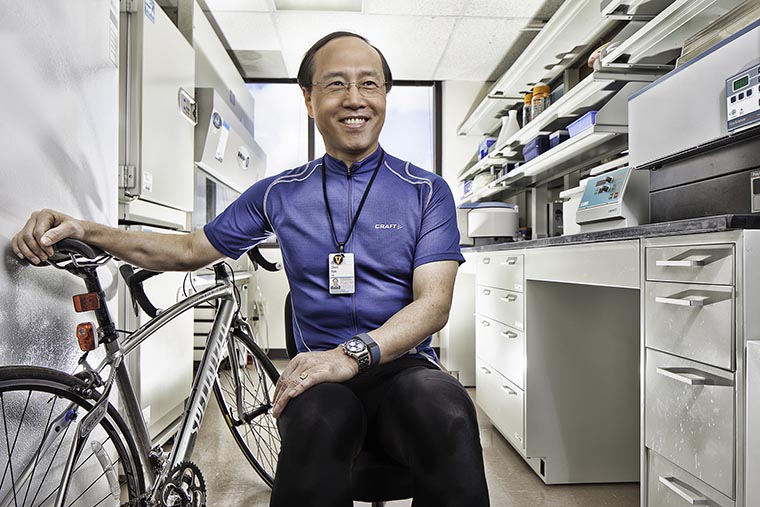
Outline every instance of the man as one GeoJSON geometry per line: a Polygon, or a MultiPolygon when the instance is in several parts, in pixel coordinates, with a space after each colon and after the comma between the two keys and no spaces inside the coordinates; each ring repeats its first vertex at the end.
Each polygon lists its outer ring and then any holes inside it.
{"type": "Polygon", "coordinates": [[[278,236],[291,289],[294,332],[299,353],[286,367],[276,388],[274,410],[283,441],[271,501],[274,506],[313,505],[334,507],[351,505],[351,467],[361,447],[379,448],[411,469],[415,487],[415,506],[488,506],[488,496],[474,405],[461,385],[438,368],[430,337],[447,322],[457,266],[463,259],[459,250],[453,198],[443,179],[386,154],[377,143],[385,118],[386,94],[392,85],[391,73],[383,55],[360,35],[338,31],[319,40],[304,56],[298,77],[308,111],[324,139],[327,155],[298,168],[256,183],[204,229],[185,236],[125,232],[46,210],[34,214],[12,241],[15,253],[37,263],[52,255],[51,244],[70,235],[98,246],[127,261],[152,270],[193,270],[230,255],[235,258],[274,232],[278,236]]]}

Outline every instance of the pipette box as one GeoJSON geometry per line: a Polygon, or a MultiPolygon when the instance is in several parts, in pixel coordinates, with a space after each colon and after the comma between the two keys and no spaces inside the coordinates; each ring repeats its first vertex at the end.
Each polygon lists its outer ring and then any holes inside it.
{"type": "Polygon", "coordinates": [[[571,138],[590,128],[595,124],[595,120],[597,111],[590,111],[579,118],[569,125],[568,124],[567,130],[571,138]]]}

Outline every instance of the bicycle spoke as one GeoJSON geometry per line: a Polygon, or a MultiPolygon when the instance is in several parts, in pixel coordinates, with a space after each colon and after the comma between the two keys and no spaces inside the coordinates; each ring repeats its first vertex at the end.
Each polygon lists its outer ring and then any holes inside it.
{"type": "MultiPolygon", "coordinates": [[[[46,430],[43,432],[39,446],[35,454],[35,463],[29,478],[27,490],[22,505],[26,505],[26,500],[32,485],[34,477],[34,475],[41,458],[41,454],[47,435],[49,431],[53,413],[55,409],[55,405],[58,398],[54,397],[48,400],[48,404],[52,401],[45,426],[46,430]]],[[[49,465],[39,484],[44,483],[50,468],[49,465]]],[[[34,501],[39,493],[39,489],[35,494],[30,505],[34,506],[34,501]]],[[[26,403],[31,398],[32,391],[29,391],[29,396],[26,403]]],[[[61,442],[62,442],[69,427],[61,438],[61,442]]],[[[19,422],[19,429],[21,425],[19,422]]]]}

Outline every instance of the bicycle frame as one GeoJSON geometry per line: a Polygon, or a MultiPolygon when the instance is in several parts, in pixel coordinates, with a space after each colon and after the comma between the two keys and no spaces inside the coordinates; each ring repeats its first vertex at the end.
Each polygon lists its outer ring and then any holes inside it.
{"type": "Polygon", "coordinates": [[[179,430],[167,464],[157,477],[151,465],[152,461],[150,455],[152,447],[149,431],[142,414],[128,371],[122,364],[117,371],[116,381],[126,414],[128,423],[134,434],[141,458],[146,467],[151,486],[149,495],[152,500],[157,493],[156,489],[171,468],[191,456],[198,434],[202,418],[205,412],[217,374],[234,316],[236,306],[233,283],[228,278],[224,278],[215,285],[199,292],[171,306],[139,328],[121,343],[117,340],[105,345],[109,358],[129,354],[158,330],[178,315],[203,303],[216,300],[220,303],[206,344],[206,348],[193,382],[186,410],[182,417],[179,430]]]}

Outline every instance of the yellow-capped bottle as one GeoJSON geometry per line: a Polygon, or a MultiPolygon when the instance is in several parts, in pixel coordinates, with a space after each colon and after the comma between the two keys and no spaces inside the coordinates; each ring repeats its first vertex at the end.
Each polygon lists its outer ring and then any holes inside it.
{"type": "Polygon", "coordinates": [[[549,86],[542,83],[539,83],[534,86],[532,95],[531,106],[531,119],[534,119],[550,106],[550,94],[551,90],[549,86]]]}

